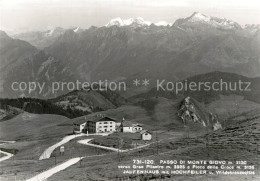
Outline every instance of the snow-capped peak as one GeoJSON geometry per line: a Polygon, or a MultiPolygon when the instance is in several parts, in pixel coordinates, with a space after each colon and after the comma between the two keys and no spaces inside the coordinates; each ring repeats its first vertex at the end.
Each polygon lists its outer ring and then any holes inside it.
{"type": "Polygon", "coordinates": [[[48,30],[45,35],[47,36],[51,36],[53,34],[54,30],[55,29],[50,29],[52,30],[48,30]]]}
{"type": "Polygon", "coordinates": [[[154,24],[157,26],[169,26],[167,25],[171,26],[172,24],[173,23],[168,23],[165,21],[160,21],[154,24]]]}
{"type": "Polygon", "coordinates": [[[113,19],[109,21],[109,23],[105,26],[107,27],[114,26],[112,25],[121,26],[128,26],[132,25],[141,26],[150,26],[151,24],[151,22],[147,21],[145,21],[142,17],[132,18],[122,20],[122,19],[118,17],[118,18],[113,19]]]}
{"type": "Polygon", "coordinates": [[[198,12],[194,12],[189,18],[189,21],[195,22],[196,21],[202,21],[209,22],[211,18],[205,15],[198,12]]]}
{"type": "Polygon", "coordinates": [[[81,27],[75,27],[77,28],[73,29],[74,32],[78,32],[80,28],[81,27]]]}
{"type": "Polygon", "coordinates": [[[224,18],[219,18],[215,17],[207,16],[198,12],[194,12],[191,16],[185,19],[181,22],[190,22],[194,23],[199,22],[206,23],[215,27],[216,27],[224,29],[232,29],[241,28],[241,26],[237,23],[230,20],[228,20],[224,18]]]}
{"type": "Polygon", "coordinates": [[[108,24],[106,25],[107,27],[115,25],[119,26],[123,26],[123,24],[124,24],[122,19],[118,17],[119,18],[117,18],[110,20],[108,24]]]}

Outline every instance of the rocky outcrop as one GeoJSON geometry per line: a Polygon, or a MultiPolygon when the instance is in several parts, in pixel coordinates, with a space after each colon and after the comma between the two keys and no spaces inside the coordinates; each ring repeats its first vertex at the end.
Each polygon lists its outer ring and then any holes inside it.
{"type": "Polygon", "coordinates": [[[192,121],[196,123],[200,123],[201,124],[205,127],[207,126],[205,122],[200,116],[197,112],[194,104],[190,101],[190,97],[186,97],[183,102],[178,113],[178,117],[179,115],[183,121],[183,122],[186,126],[187,122],[188,122],[192,121]]]}
{"type": "Polygon", "coordinates": [[[206,110],[201,110],[201,108],[199,108],[199,106],[193,103],[190,97],[186,97],[181,104],[178,112],[178,116],[183,120],[183,123],[185,126],[191,122],[201,124],[201,126],[205,127],[209,127],[215,131],[223,128],[222,127],[222,126],[218,119],[217,115],[214,115],[216,114],[206,112],[206,110]],[[205,116],[205,114],[207,115],[209,116],[205,116]],[[204,116],[203,114],[204,111],[204,116]]]}

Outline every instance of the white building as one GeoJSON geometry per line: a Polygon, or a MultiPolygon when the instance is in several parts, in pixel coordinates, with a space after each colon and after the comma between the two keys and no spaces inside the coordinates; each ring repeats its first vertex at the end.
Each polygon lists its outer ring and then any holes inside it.
{"type": "Polygon", "coordinates": [[[128,132],[132,133],[133,131],[133,126],[132,128],[133,123],[130,121],[122,121],[121,126],[120,124],[120,128],[121,132],[128,132]]]}
{"type": "Polygon", "coordinates": [[[141,139],[147,141],[148,141],[152,139],[152,135],[149,131],[145,130],[143,130],[139,133],[141,134],[141,139]]]}
{"type": "Polygon", "coordinates": [[[141,132],[143,128],[141,124],[133,124],[132,127],[133,132],[141,132]]]}
{"type": "Polygon", "coordinates": [[[143,129],[141,124],[135,123],[130,122],[132,121],[126,121],[123,119],[122,123],[121,121],[120,130],[122,132],[127,132],[134,133],[139,132],[143,129]]]}
{"type": "Polygon", "coordinates": [[[74,133],[95,133],[109,132],[113,132],[116,131],[116,122],[118,122],[114,119],[103,115],[96,115],[95,117],[85,118],[85,120],[79,120],[80,123],[74,123],[74,133]]]}

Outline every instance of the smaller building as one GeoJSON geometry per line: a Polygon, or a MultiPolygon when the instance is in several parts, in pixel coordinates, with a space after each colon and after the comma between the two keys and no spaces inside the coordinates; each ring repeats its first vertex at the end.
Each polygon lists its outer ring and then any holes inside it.
{"type": "Polygon", "coordinates": [[[141,132],[143,128],[142,125],[137,123],[138,124],[133,124],[132,127],[133,132],[141,132]]]}
{"type": "Polygon", "coordinates": [[[78,124],[80,123],[74,123],[73,126],[73,133],[78,133],[76,134],[86,132],[85,128],[86,130],[86,122],[82,123],[78,124]]]}
{"type": "Polygon", "coordinates": [[[123,132],[128,132],[132,133],[133,131],[133,123],[131,121],[127,121],[123,120],[121,123],[120,127],[120,131],[123,132]]]}
{"type": "Polygon", "coordinates": [[[141,134],[141,139],[146,141],[150,141],[152,139],[152,135],[149,131],[145,130],[143,130],[139,133],[141,134]]]}
{"type": "Polygon", "coordinates": [[[120,125],[120,132],[127,132],[134,133],[139,132],[143,129],[141,124],[135,123],[130,122],[132,121],[126,121],[123,119],[120,125]]]}

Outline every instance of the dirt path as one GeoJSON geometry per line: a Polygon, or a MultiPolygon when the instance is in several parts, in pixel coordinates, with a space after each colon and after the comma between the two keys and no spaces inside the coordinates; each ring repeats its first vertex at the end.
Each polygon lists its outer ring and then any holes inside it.
{"type": "MultiPolygon", "coordinates": [[[[15,156],[13,154],[0,150],[0,153],[7,155],[0,158],[0,162],[4,161],[5,160],[9,159],[13,156],[15,156]]],[[[0,140],[0,145],[10,144],[11,143],[15,143],[15,141],[6,141],[0,140]]]]}
{"type": "Polygon", "coordinates": [[[1,162],[10,158],[15,155],[12,154],[4,151],[1,151],[0,149],[0,153],[7,155],[0,158],[0,162],[1,162]]]}
{"type": "Polygon", "coordinates": [[[52,168],[50,168],[50,169],[43,172],[25,181],[43,181],[50,177],[56,173],[60,172],[60,171],[64,170],[69,167],[77,163],[81,160],[85,158],[92,157],[96,157],[105,156],[103,155],[93,155],[89,156],[83,157],[78,157],[70,159],[52,168]]]}
{"type": "Polygon", "coordinates": [[[94,144],[90,143],[89,142],[93,139],[85,139],[83,140],[79,140],[78,143],[94,147],[104,149],[113,151],[118,152],[126,152],[134,150],[143,148],[148,146],[152,144],[154,143],[150,143],[145,145],[139,146],[135,148],[129,149],[124,149],[126,150],[116,148],[108,147],[94,144]]]}
{"type": "Polygon", "coordinates": [[[73,158],[63,163],[52,168],[37,175],[27,180],[28,181],[41,181],[45,180],[54,174],[71,166],[72,165],[76,164],[78,162],[85,157],[75,157],[77,158],[73,158]]]}
{"type": "Polygon", "coordinates": [[[81,136],[87,136],[84,134],[80,134],[76,135],[72,135],[66,136],[59,142],[47,148],[41,155],[39,159],[40,160],[51,158],[50,157],[53,151],[57,148],[73,139],[74,139],[81,136]]]}
{"type": "Polygon", "coordinates": [[[50,158],[51,155],[54,150],[64,144],[78,137],[85,136],[91,136],[95,135],[106,136],[110,134],[111,133],[101,133],[97,134],[79,134],[66,136],[59,142],[47,148],[41,155],[39,159],[40,160],[46,159],[50,158]]]}

